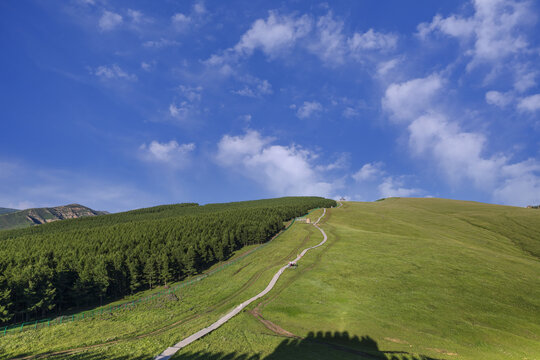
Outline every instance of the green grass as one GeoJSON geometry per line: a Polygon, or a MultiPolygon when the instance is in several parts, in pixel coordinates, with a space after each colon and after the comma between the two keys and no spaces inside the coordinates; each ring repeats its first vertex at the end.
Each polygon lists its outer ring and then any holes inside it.
{"type": "MultiPolygon", "coordinates": [[[[296,225],[264,247],[238,262],[192,286],[184,288],[179,295],[181,301],[170,301],[163,299],[139,305],[131,310],[118,312],[100,319],[95,318],[53,326],[35,331],[16,333],[0,338],[0,357],[9,358],[29,354],[34,354],[51,351],[58,351],[75,347],[97,344],[117,339],[134,344],[134,349],[148,357],[158,353],[170,344],[179,341],[178,336],[186,336],[214,321],[237,304],[261,291],[266,285],[279,267],[296,256],[298,249],[313,245],[318,241],[308,238],[313,229],[305,225],[296,225]],[[200,316],[158,336],[153,336],[148,340],[154,345],[146,346],[144,340],[128,340],[194,316],[200,316]]],[[[256,246],[241,249],[246,252],[256,246]]],[[[139,297],[147,296],[148,292],[139,294],[139,297]]],[[[113,347],[121,349],[123,344],[113,347]]]]}
{"type": "MultiPolygon", "coordinates": [[[[385,359],[539,359],[540,353],[540,214],[537,210],[437,199],[390,199],[372,203],[345,202],[342,208],[329,210],[321,225],[329,237],[327,244],[311,251],[300,261],[298,269],[286,271],[273,290],[250,309],[258,305],[263,317],[303,339],[288,339],[274,334],[246,310],[211,334],[180,351],[173,359],[362,359],[358,351],[385,359]]],[[[101,320],[87,320],[0,338],[0,357],[34,354],[99,343],[116,338],[122,340],[117,343],[78,353],[75,358],[147,359],[212,322],[237,304],[262,290],[278,268],[301,249],[320,242],[323,237],[313,226],[297,223],[286,233],[262,249],[183,292],[181,301],[155,301],[101,320]],[[200,316],[161,333],[140,339],[133,338],[191,316],[200,316]]],[[[322,209],[308,215],[316,221],[322,209]]]]}

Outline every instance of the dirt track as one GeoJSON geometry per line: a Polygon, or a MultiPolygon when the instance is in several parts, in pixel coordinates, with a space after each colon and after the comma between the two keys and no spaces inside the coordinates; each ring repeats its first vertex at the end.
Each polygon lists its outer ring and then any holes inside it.
{"type": "MultiPolygon", "coordinates": [[[[265,289],[261,292],[253,297],[245,301],[211,325],[186,338],[175,345],[168,348],[155,358],[155,360],[167,360],[179,350],[204,336],[218,328],[243,310],[243,309],[254,301],[262,297],[272,290],[280,276],[290,266],[288,264],[279,269],[265,289]]],[[[327,240],[327,234],[317,225],[321,219],[326,213],[326,209],[324,209],[323,213],[313,225],[323,234],[323,240],[317,245],[304,249],[293,262],[294,264],[298,261],[310,250],[318,247],[324,244],[327,240]]]]}

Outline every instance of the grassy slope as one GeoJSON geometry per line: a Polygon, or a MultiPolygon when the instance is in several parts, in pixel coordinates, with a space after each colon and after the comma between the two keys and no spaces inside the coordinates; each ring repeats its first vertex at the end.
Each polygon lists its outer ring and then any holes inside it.
{"type": "MultiPolygon", "coordinates": [[[[341,209],[332,209],[323,226],[329,236],[328,244],[305,255],[297,270],[286,271],[261,307],[263,316],[296,335],[306,337],[311,332],[332,331],[313,340],[288,340],[274,335],[248,312],[244,312],[213,333],[178,353],[177,359],[244,359],[249,357],[270,359],[357,359],[362,357],[320,343],[341,344],[382,356],[409,359],[409,354],[421,354],[439,359],[532,359],[540,357],[540,262],[538,256],[540,237],[540,211],[437,199],[389,199],[374,203],[345,203],[341,209]],[[350,340],[355,336],[370,336],[359,341],[350,340]]],[[[236,304],[261,290],[285,258],[293,258],[297,250],[318,242],[323,238],[312,226],[296,223],[290,231],[265,248],[186,291],[181,302],[147,304],[107,320],[92,320],[0,338],[0,357],[37,353],[99,342],[112,337],[129,338],[194,314],[202,316],[158,335],[136,340],[130,340],[78,354],[81,359],[110,358],[148,358],[211,322],[236,304]],[[259,278],[238,296],[230,296],[258,274],[259,278]],[[219,303],[216,309],[207,313],[202,310],[219,303]],[[310,241],[302,243],[309,234],[310,241]]],[[[316,220],[320,210],[309,215],[316,220]]]]}
{"type": "Polygon", "coordinates": [[[0,230],[9,229],[16,229],[25,227],[32,226],[33,222],[27,219],[25,211],[16,211],[18,212],[13,212],[0,215],[0,230]]]}
{"type": "MultiPolygon", "coordinates": [[[[334,210],[323,226],[330,235],[330,244],[312,269],[300,275],[289,272],[290,277],[297,276],[293,286],[287,286],[262,310],[263,316],[296,335],[306,336],[313,331],[347,332],[351,336],[368,336],[375,340],[379,350],[415,353],[437,358],[454,359],[532,359],[540,357],[540,261],[530,253],[537,251],[540,240],[540,214],[533,210],[436,199],[391,199],[375,203],[346,203],[343,208],[334,210]]],[[[205,343],[212,343],[212,351],[239,350],[234,346],[219,346],[219,337],[232,339],[246,337],[250,344],[252,336],[230,324],[189,349],[195,352],[204,350],[205,343]]],[[[342,353],[327,357],[305,345],[303,355],[315,358],[337,358],[350,356],[342,353]]],[[[236,327],[248,328],[253,319],[246,313],[236,327]]],[[[298,272],[310,266],[308,262],[300,265],[298,272]]],[[[305,260],[316,261],[315,252],[305,260]]]]}
{"type": "MultiPolygon", "coordinates": [[[[260,250],[250,255],[243,260],[182,291],[180,301],[157,301],[137,306],[134,310],[120,312],[102,320],[91,319],[73,323],[68,323],[35,331],[31,331],[0,337],[0,358],[10,358],[27,354],[33,354],[101,343],[114,339],[132,339],[136,336],[150,332],[183,319],[190,319],[194,314],[200,316],[159,335],[144,339],[123,341],[119,344],[108,348],[106,357],[129,354],[134,357],[140,355],[147,358],[160,352],[165,347],[178,341],[178,337],[186,336],[214,321],[220,316],[245,299],[254,295],[263,289],[280,266],[295,257],[298,249],[313,245],[321,239],[310,239],[309,234],[314,231],[306,226],[295,226],[260,250]]],[[[248,251],[255,246],[250,246],[241,250],[248,251]]]]}

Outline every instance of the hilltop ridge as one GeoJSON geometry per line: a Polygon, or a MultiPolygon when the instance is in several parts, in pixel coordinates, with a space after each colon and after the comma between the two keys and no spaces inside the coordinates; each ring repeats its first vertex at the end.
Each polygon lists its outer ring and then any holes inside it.
{"type": "Polygon", "coordinates": [[[53,207],[33,208],[22,210],[0,208],[0,230],[4,230],[11,229],[28,227],[65,219],[71,219],[88,216],[95,216],[109,213],[105,211],[97,211],[85,206],[78,204],[71,204],[67,205],[53,207]]]}

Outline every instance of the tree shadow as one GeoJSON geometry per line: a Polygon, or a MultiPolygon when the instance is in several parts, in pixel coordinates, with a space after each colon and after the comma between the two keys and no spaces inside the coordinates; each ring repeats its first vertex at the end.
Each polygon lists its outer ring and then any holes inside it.
{"type": "Polygon", "coordinates": [[[387,351],[380,349],[376,341],[369,336],[350,336],[348,332],[310,332],[306,338],[287,338],[282,341],[271,354],[266,356],[239,354],[235,352],[231,353],[218,353],[200,352],[180,354],[172,358],[180,360],[201,360],[205,359],[212,360],[282,360],[295,359],[332,360],[341,359],[346,360],[350,359],[381,360],[443,360],[422,355],[414,354],[403,351],[387,351]]]}
{"type": "MultiPolygon", "coordinates": [[[[244,354],[236,352],[206,352],[206,351],[179,353],[171,359],[178,360],[296,360],[300,359],[321,360],[443,360],[439,358],[434,358],[423,355],[415,354],[404,351],[388,351],[381,349],[375,340],[369,336],[350,336],[348,332],[325,332],[310,332],[305,338],[284,338],[271,354],[264,356],[260,354],[244,354]]],[[[149,359],[149,356],[121,355],[115,355],[108,352],[93,351],[89,348],[87,351],[77,352],[69,352],[47,353],[31,357],[33,359],[49,358],[60,359],[95,360],[105,359],[114,360],[138,360],[149,359]]]]}

